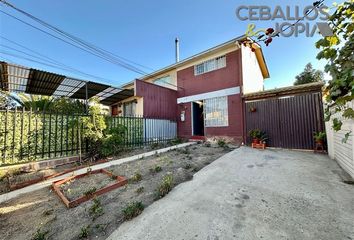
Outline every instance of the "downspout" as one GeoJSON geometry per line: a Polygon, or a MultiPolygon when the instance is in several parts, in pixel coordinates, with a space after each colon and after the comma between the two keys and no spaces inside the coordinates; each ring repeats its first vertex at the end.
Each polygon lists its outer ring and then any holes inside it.
{"type": "Polygon", "coordinates": [[[242,56],[242,45],[239,44],[240,47],[239,48],[240,53],[239,57],[240,67],[239,76],[240,80],[240,84],[241,92],[240,90],[241,98],[241,112],[243,116],[242,117],[242,138],[243,144],[246,144],[246,114],[245,101],[243,98],[243,73],[242,56]]]}

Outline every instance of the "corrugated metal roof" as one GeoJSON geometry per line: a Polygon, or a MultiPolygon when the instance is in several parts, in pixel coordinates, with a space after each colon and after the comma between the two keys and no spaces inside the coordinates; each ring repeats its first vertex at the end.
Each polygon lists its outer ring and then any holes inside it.
{"type": "Polygon", "coordinates": [[[320,91],[324,85],[324,83],[320,82],[315,82],[317,83],[312,83],[299,85],[280,88],[269,90],[252,93],[246,94],[245,93],[242,97],[246,100],[254,100],[264,98],[279,96],[295,94],[306,92],[311,92],[320,91]]]}
{"type": "Polygon", "coordinates": [[[4,62],[0,62],[0,89],[5,91],[18,92],[41,95],[61,97],[68,97],[80,99],[86,99],[86,84],[87,86],[88,99],[95,96],[98,97],[102,104],[106,104],[107,103],[112,104],[115,99],[123,100],[134,95],[134,91],[128,91],[124,90],[104,84],[67,77],[59,74],[38,70],[4,62]]]}

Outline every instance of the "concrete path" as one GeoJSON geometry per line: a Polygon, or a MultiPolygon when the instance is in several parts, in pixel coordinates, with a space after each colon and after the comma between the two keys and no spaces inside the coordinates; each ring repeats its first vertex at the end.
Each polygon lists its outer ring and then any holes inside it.
{"type": "Polygon", "coordinates": [[[283,239],[312,239],[345,240],[354,239],[354,186],[342,183],[337,173],[340,169],[337,164],[326,156],[312,153],[283,150],[254,150],[246,147],[242,147],[226,155],[203,169],[195,175],[193,180],[179,185],[168,195],[145,209],[141,216],[121,225],[108,239],[134,240],[139,239],[150,240],[189,240],[193,239],[210,240],[247,239],[251,240],[260,239],[270,240],[283,239]]]}
{"type": "MultiPolygon", "coordinates": [[[[87,172],[87,167],[79,170],[67,173],[67,174],[54,178],[35,184],[28,186],[24,188],[13,191],[0,195],[0,203],[10,200],[22,194],[27,193],[41,189],[50,186],[53,182],[72,176],[82,174],[87,172]]],[[[137,160],[142,158],[151,156],[157,153],[161,153],[169,151],[177,148],[181,148],[186,147],[190,145],[196,144],[196,142],[189,142],[165,148],[156,150],[125,158],[110,161],[106,163],[98,164],[91,167],[92,170],[96,170],[111,167],[109,166],[119,165],[128,162],[137,160]]]]}

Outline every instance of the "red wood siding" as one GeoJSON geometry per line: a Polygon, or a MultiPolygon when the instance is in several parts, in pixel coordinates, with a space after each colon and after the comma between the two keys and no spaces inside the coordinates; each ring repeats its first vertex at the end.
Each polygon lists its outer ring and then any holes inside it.
{"type": "MultiPolygon", "coordinates": [[[[239,50],[226,54],[226,67],[224,68],[213,71],[196,76],[194,74],[194,66],[188,68],[177,72],[177,83],[180,88],[178,90],[178,97],[182,97],[215,91],[228,88],[237,87],[241,85],[242,79],[241,68],[241,51],[239,50]]],[[[243,115],[241,94],[228,96],[228,103],[229,127],[209,127],[205,128],[205,136],[209,137],[216,136],[223,136],[232,137],[237,142],[241,142],[243,137],[243,115]]],[[[191,103],[185,103],[183,104],[179,104],[178,109],[178,136],[184,138],[190,138],[192,135],[192,126],[191,103]],[[181,122],[180,117],[181,111],[185,111],[185,121],[181,122]]]]}
{"type": "Polygon", "coordinates": [[[177,84],[179,88],[178,91],[178,97],[182,97],[187,96],[229,88],[236,87],[241,85],[241,52],[242,51],[239,50],[226,54],[226,67],[199,75],[195,76],[194,73],[194,66],[182,70],[177,72],[177,84]]]}
{"type": "Polygon", "coordinates": [[[135,95],[143,98],[143,113],[145,117],[149,117],[169,119],[176,119],[177,107],[177,91],[149,83],[137,80],[135,82],[135,95]]]}

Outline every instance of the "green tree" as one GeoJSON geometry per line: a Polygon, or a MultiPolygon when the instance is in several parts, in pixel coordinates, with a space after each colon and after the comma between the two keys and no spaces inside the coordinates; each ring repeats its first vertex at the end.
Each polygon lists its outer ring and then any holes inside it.
{"type": "Polygon", "coordinates": [[[319,82],[323,82],[323,73],[322,71],[313,69],[313,67],[311,63],[308,63],[305,67],[303,72],[296,76],[296,80],[294,83],[294,85],[298,85],[310,83],[319,82]]]}
{"type": "MultiPolygon", "coordinates": [[[[326,99],[328,104],[326,110],[326,120],[330,120],[333,113],[340,113],[341,117],[332,117],[333,128],[337,131],[341,129],[342,123],[341,119],[354,119],[354,110],[348,103],[354,100],[354,0],[347,0],[341,4],[337,4],[335,12],[329,17],[329,24],[333,30],[334,35],[330,37],[326,37],[320,40],[316,43],[316,47],[321,50],[317,56],[318,59],[324,59],[329,60],[324,70],[332,75],[332,79],[329,83],[326,89],[326,99]],[[329,105],[334,105],[334,108],[330,108],[329,105]]],[[[350,133],[347,133],[344,141],[349,137],[350,133]]]]}

